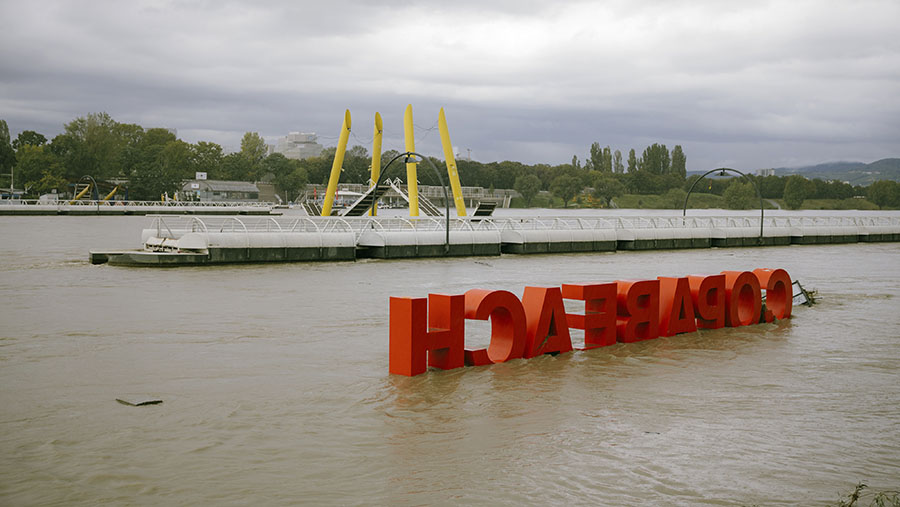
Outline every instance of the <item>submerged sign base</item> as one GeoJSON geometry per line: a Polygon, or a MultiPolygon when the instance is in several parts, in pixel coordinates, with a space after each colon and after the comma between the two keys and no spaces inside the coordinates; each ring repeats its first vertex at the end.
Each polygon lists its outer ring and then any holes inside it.
{"type": "Polygon", "coordinates": [[[753,271],[724,271],[719,274],[676,278],[660,277],[654,280],[628,280],[597,284],[564,284],[560,287],[525,287],[522,299],[509,291],[474,289],[458,295],[429,294],[427,298],[390,297],[390,347],[389,370],[392,374],[414,376],[425,372],[429,366],[442,369],[485,365],[553,353],[564,353],[573,350],[569,329],[584,330],[584,350],[611,345],[620,342],[628,343],[695,331],[699,328],[711,329],[743,326],[790,317],[792,306],[792,281],[784,269],[757,269],[753,271]],[[489,347],[482,349],[465,349],[465,323],[466,319],[491,321],[491,337],[489,347]],[[564,299],[584,301],[584,313],[566,313],[564,299]],[[763,313],[762,295],[764,290],[766,305],[763,313]]]}

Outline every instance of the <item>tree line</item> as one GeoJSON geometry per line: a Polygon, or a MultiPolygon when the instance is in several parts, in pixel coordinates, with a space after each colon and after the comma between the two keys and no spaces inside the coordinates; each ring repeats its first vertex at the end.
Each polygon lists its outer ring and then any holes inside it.
{"type": "MultiPolygon", "coordinates": [[[[0,119],[0,173],[9,173],[14,169],[16,185],[26,189],[28,197],[36,197],[53,189],[62,192],[88,174],[98,181],[127,181],[130,200],[155,200],[165,193],[173,194],[197,172],[206,172],[209,179],[273,183],[286,200],[292,200],[302,193],[308,183],[327,184],[336,149],[325,148],[319,156],[300,160],[289,159],[278,153],[269,154],[265,140],[255,132],[244,133],[239,151],[227,155],[219,144],[203,141],[192,144],[181,140],[168,130],[118,122],[105,113],[92,113],[67,123],[62,133],[49,140],[42,134],[27,129],[11,140],[6,122],[0,119]]],[[[593,142],[582,160],[576,154],[569,163],[553,165],[508,161],[483,163],[469,160],[457,160],[460,181],[467,186],[516,189],[528,207],[541,192],[546,191],[562,200],[564,207],[577,198],[587,206],[609,206],[614,198],[624,194],[666,194],[676,201],[683,196],[698,176],[687,177],[687,158],[681,146],[677,145],[670,151],[665,144],[652,144],[639,152],[631,148],[625,158],[620,150],[593,142]]],[[[868,189],[855,188],[845,183],[806,179],[800,176],[750,176],[759,188],[763,198],[783,199],[789,207],[799,207],[805,198],[841,199],[869,193],[876,205],[889,207],[900,207],[900,184],[889,181],[876,182],[868,189]]],[[[758,207],[755,188],[743,178],[729,179],[711,179],[695,190],[722,195],[730,207],[758,207]]],[[[367,183],[370,177],[371,157],[365,147],[353,146],[345,152],[341,181],[348,183],[367,183]]],[[[384,167],[400,153],[390,149],[382,154],[383,177],[405,177],[402,160],[390,168],[384,167]]],[[[432,171],[419,170],[419,184],[436,185],[440,182],[432,171]]],[[[444,167],[444,160],[431,158],[438,168],[444,167]]]]}

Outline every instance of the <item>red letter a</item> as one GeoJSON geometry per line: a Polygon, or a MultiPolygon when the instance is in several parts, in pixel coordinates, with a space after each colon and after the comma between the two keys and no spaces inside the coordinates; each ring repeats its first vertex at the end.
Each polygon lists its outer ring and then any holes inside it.
{"type": "Polygon", "coordinates": [[[660,316],[660,336],[671,336],[681,333],[692,332],[697,330],[689,282],[687,278],[658,277],[660,284],[660,304],[659,308],[660,316]]]}

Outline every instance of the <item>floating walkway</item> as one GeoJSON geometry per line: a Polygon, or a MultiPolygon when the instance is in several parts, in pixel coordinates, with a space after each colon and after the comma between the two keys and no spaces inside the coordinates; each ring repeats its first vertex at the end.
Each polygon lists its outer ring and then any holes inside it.
{"type": "Polygon", "coordinates": [[[759,216],[651,217],[598,218],[594,217],[469,218],[337,217],[156,217],[149,228],[142,230],[142,251],[90,252],[91,263],[137,266],[170,266],[257,262],[347,261],[362,258],[413,258],[455,256],[486,256],[507,254],[533,254],[725,247],[764,246],[900,241],[900,215],[869,215],[850,217],[826,216],[765,217],[761,229],[759,216]]]}
{"type": "Polygon", "coordinates": [[[93,201],[89,200],[46,202],[35,200],[0,200],[0,215],[68,215],[79,216],[94,215],[115,216],[161,214],[166,215],[268,215],[273,214],[273,205],[269,203],[211,202],[188,202],[130,201],[126,203],[121,201],[93,201]]]}

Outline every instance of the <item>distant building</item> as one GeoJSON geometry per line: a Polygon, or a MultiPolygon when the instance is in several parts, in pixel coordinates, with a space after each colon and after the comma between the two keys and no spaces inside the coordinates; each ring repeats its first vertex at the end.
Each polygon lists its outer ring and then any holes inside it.
{"type": "Polygon", "coordinates": [[[257,202],[259,199],[260,190],[255,183],[236,181],[209,180],[194,180],[184,183],[181,194],[185,200],[232,202],[238,201],[249,202],[257,202]]]}
{"type": "Polygon", "coordinates": [[[314,133],[291,132],[286,136],[278,140],[274,148],[274,153],[280,153],[290,159],[295,159],[299,160],[319,156],[324,148],[322,145],[317,143],[317,135],[314,133]]]}
{"type": "Polygon", "coordinates": [[[766,169],[758,169],[756,172],[757,175],[761,177],[774,176],[775,176],[775,169],[773,168],[768,168],[766,169]]]}

